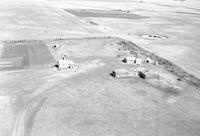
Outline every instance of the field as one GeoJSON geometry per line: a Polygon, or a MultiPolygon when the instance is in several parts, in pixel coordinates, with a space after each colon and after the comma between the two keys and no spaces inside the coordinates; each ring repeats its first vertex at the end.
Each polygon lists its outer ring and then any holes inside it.
{"type": "Polygon", "coordinates": [[[52,57],[46,46],[44,42],[32,42],[34,43],[29,42],[25,43],[6,43],[5,42],[4,47],[2,50],[2,55],[1,55],[3,59],[12,58],[22,58],[21,61],[21,67],[35,66],[40,65],[40,66],[44,65],[48,65],[55,62],[54,58],[52,57]]]}
{"type": "Polygon", "coordinates": [[[118,38],[104,37],[100,38],[73,38],[39,41],[10,42],[4,44],[2,56],[5,60],[5,57],[17,57],[26,55],[25,58],[32,58],[27,56],[31,56],[35,50],[41,50],[33,55],[39,59],[32,59],[26,60],[29,67],[21,67],[21,69],[8,69],[1,73],[1,80],[0,84],[1,88],[2,102],[7,98],[7,103],[4,103],[1,108],[4,109],[1,113],[1,121],[8,120],[6,124],[2,125],[0,130],[5,136],[11,133],[12,136],[18,136],[22,135],[31,136],[40,136],[47,135],[51,136],[58,135],[122,135],[181,135],[199,135],[199,125],[196,121],[199,117],[199,106],[200,96],[198,86],[191,85],[189,81],[196,80],[192,78],[189,80],[179,79],[175,72],[169,72],[165,67],[173,68],[166,61],[153,55],[146,51],[141,49],[136,45],[118,38]],[[137,76],[125,78],[113,78],[110,74],[113,70],[118,68],[137,69],[143,69],[144,68],[159,74],[160,78],[151,78],[143,79],[137,76]],[[159,62],[159,65],[145,64],[139,66],[122,62],[120,57],[134,52],[141,53],[143,57],[151,57],[159,62]],[[65,70],[60,71],[55,67],[56,61],[53,60],[59,60],[62,54],[67,55],[67,58],[74,61],[79,67],[77,71],[65,70]],[[56,43],[59,47],[53,47],[56,43]],[[32,53],[26,54],[27,50],[32,53]],[[13,53],[13,56],[8,55],[13,53]]]}
{"type": "Polygon", "coordinates": [[[109,18],[114,18],[129,19],[134,19],[147,18],[147,17],[134,14],[125,13],[118,11],[114,11],[98,10],[84,10],[86,9],[80,10],[66,9],[66,11],[75,15],[79,17],[94,17],[109,18]]]}
{"type": "Polygon", "coordinates": [[[155,0],[53,0],[0,0],[0,6],[0,53],[0,136],[196,136],[200,135],[200,72],[199,23],[199,0],[171,0],[167,1],[155,0]],[[125,77],[114,77],[113,71],[128,71],[125,77]],[[129,64],[124,60],[128,56],[134,56],[138,59],[129,64]],[[63,69],[60,64],[66,59],[70,64],[63,69]]]}
{"type": "Polygon", "coordinates": [[[200,63],[199,65],[200,60],[199,51],[200,53],[199,42],[199,38],[200,34],[198,30],[200,25],[199,15],[200,5],[199,1],[197,0],[176,1],[172,0],[167,1],[157,0],[141,0],[143,1],[135,0],[126,1],[118,0],[113,0],[103,1],[97,0],[93,1],[89,0],[75,0],[77,1],[69,0],[51,0],[50,3],[52,6],[67,11],[72,11],[76,14],[80,12],[86,16],[79,19],[92,24],[96,24],[94,26],[101,31],[107,34],[129,40],[135,43],[141,47],[146,49],[166,59],[171,61],[176,64],[189,73],[199,78],[200,78],[200,63]],[[165,40],[150,40],[142,39],[140,36],[144,34],[161,35],[169,37],[165,40]],[[99,17],[99,12],[108,14],[114,12],[120,12],[117,17],[116,15],[106,17],[99,17]],[[130,14],[135,17],[127,19],[125,15],[124,18],[118,17],[122,14],[130,14]],[[90,14],[86,13],[89,12],[90,14]]]}

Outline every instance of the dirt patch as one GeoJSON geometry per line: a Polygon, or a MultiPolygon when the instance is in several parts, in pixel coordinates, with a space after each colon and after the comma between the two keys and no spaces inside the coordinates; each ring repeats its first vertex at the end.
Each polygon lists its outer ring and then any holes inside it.
{"type": "Polygon", "coordinates": [[[140,37],[145,39],[152,40],[163,40],[169,38],[166,36],[153,34],[142,34],[144,35],[140,35],[140,37]]]}
{"type": "Polygon", "coordinates": [[[200,14],[199,13],[187,12],[177,12],[179,11],[175,12],[176,13],[182,14],[193,15],[200,16],[200,14]]]}
{"type": "Polygon", "coordinates": [[[135,14],[119,11],[113,10],[115,11],[111,10],[90,10],[86,9],[88,10],[83,9],[85,10],[77,9],[65,9],[65,11],[70,12],[70,13],[75,15],[79,17],[96,17],[109,18],[113,18],[128,19],[139,19],[148,18],[147,16],[143,16],[135,14]]]}
{"type": "Polygon", "coordinates": [[[3,48],[2,54],[1,55],[1,59],[9,59],[22,58],[21,61],[21,65],[22,67],[33,66],[41,66],[48,65],[55,62],[55,61],[48,49],[45,43],[40,41],[35,41],[31,42],[14,42],[4,43],[3,48]]]}

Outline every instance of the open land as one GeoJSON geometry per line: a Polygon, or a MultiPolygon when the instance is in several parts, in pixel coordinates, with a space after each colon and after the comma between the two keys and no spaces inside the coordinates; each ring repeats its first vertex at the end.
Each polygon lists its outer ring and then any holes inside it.
{"type": "Polygon", "coordinates": [[[171,136],[200,136],[200,65],[199,30],[199,1],[171,1],[167,2],[156,0],[147,1],[121,0],[79,0],[75,1],[69,0],[15,0],[11,1],[1,0],[0,5],[0,24],[5,27],[0,27],[0,136],[171,136]],[[153,75],[144,79],[136,75],[135,76],[116,78],[111,74],[114,69],[121,69],[147,71],[153,75]],[[143,62],[139,65],[123,63],[122,58],[127,55],[134,55],[142,59],[151,58],[157,65],[143,62]],[[57,61],[63,59],[63,55],[69,60],[75,62],[77,69],[59,69],[57,61]]]}

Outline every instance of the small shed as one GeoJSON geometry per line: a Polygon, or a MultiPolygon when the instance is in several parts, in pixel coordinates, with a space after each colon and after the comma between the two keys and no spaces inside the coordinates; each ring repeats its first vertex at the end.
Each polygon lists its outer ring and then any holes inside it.
{"type": "Polygon", "coordinates": [[[142,63],[142,59],[138,58],[136,59],[135,60],[135,64],[137,65],[141,65],[142,63]]]}
{"type": "Polygon", "coordinates": [[[70,68],[74,67],[75,63],[73,61],[69,60],[61,59],[62,60],[58,60],[57,63],[59,69],[63,69],[70,68]]]}
{"type": "Polygon", "coordinates": [[[138,74],[139,77],[143,79],[147,78],[146,77],[146,76],[143,72],[139,71],[138,74]]]}
{"type": "Polygon", "coordinates": [[[57,43],[55,43],[52,45],[52,49],[53,47],[55,49],[60,47],[61,46],[57,43]]]}
{"type": "Polygon", "coordinates": [[[112,76],[117,78],[122,77],[132,77],[137,75],[138,74],[134,71],[132,71],[125,69],[114,69],[112,73],[111,74],[112,76]]]}
{"type": "Polygon", "coordinates": [[[128,64],[132,64],[135,63],[136,57],[132,56],[128,56],[124,58],[123,61],[124,62],[128,64]]]}
{"type": "Polygon", "coordinates": [[[155,62],[150,58],[146,58],[145,62],[147,63],[151,63],[151,64],[155,62]]]}
{"type": "Polygon", "coordinates": [[[114,69],[111,74],[113,77],[118,77],[116,78],[123,77],[127,77],[128,75],[128,71],[125,69],[114,69]]]}

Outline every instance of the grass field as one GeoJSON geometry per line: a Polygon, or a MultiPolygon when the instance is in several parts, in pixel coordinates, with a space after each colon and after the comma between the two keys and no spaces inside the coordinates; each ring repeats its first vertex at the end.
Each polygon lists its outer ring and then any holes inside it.
{"type": "Polygon", "coordinates": [[[199,0],[176,1],[172,0],[165,1],[160,0],[58,0],[0,0],[0,6],[0,56],[0,136],[123,136],[200,136],[200,96],[199,45],[199,0]],[[146,71],[147,75],[144,80],[135,74],[130,77],[116,78],[110,73],[115,69],[125,69],[129,71],[146,71]],[[121,60],[127,55],[135,55],[144,59],[150,58],[159,63],[151,64],[143,62],[142,65],[126,64],[121,60]],[[64,55],[76,64],[72,67],[64,69],[58,69],[57,61],[64,55]],[[151,34],[151,38],[144,37],[151,34]],[[157,38],[161,36],[166,38],[157,38]]]}
{"type": "Polygon", "coordinates": [[[136,134],[141,135],[181,135],[199,135],[199,123],[195,121],[199,118],[199,107],[200,95],[197,86],[191,86],[189,81],[196,80],[189,76],[193,80],[186,80],[185,75],[181,78],[183,73],[176,73],[168,69],[176,67],[167,61],[156,56],[140,48],[136,45],[130,42],[117,38],[106,37],[108,38],[72,38],[40,41],[8,42],[4,44],[2,55],[4,59],[26,56],[29,66],[25,69],[17,69],[0,71],[0,81],[2,101],[1,106],[4,112],[0,112],[0,122],[5,119],[10,120],[0,128],[1,133],[5,136],[11,133],[12,136],[29,135],[35,135],[40,136],[47,135],[51,136],[58,135],[95,135],[99,136],[104,135],[123,135],[127,136],[136,134]],[[142,79],[136,76],[127,78],[115,78],[110,75],[113,69],[121,68],[136,69],[142,67],[159,74],[161,78],[150,78],[142,79]],[[122,62],[119,56],[135,52],[139,53],[145,57],[150,57],[159,62],[159,65],[145,64],[139,66],[122,62]],[[72,60],[79,66],[77,71],[65,70],[59,70],[55,67],[51,67],[57,63],[53,60],[59,60],[62,54],[66,55],[68,59],[72,60]],[[55,43],[59,45],[57,49],[53,46],[55,43]],[[45,67],[46,63],[49,65],[54,62],[50,67],[45,67]],[[34,56],[37,59],[29,59],[34,56]],[[34,66],[39,65],[39,67],[34,66]]]}

